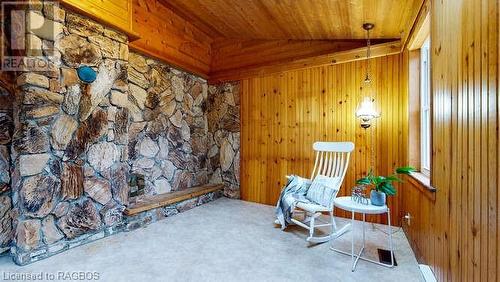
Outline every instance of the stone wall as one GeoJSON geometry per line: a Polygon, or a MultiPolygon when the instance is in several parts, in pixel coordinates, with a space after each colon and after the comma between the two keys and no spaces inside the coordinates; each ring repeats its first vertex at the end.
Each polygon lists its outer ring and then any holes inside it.
{"type": "Polygon", "coordinates": [[[225,84],[209,87],[205,80],[135,53],[129,53],[127,37],[122,34],[77,14],[41,1],[39,5],[30,6],[29,17],[55,27],[49,32],[45,29],[37,29],[26,34],[26,40],[32,48],[24,55],[44,63],[48,68],[41,70],[27,69],[17,75],[13,120],[0,112],[0,127],[9,122],[15,126],[13,136],[0,136],[0,153],[3,145],[12,158],[0,159],[0,187],[12,188],[8,195],[0,193],[0,213],[1,217],[0,242],[6,247],[13,237],[11,252],[17,264],[26,264],[119,231],[130,230],[199,205],[218,197],[220,193],[213,193],[127,218],[121,214],[130,201],[128,181],[130,173],[144,174],[146,182],[146,194],[151,195],[173,191],[208,183],[225,183],[224,196],[239,198],[239,84],[225,84]],[[95,81],[88,84],[81,81],[76,71],[81,66],[90,66],[96,73],[95,81]]]}
{"type": "Polygon", "coordinates": [[[13,204],[19,215],[15,222],[16,228],[14,255],[17,262],[23,264],[77,244],[90,235],[97,234],[106,227],[113,226],[121,221],[121,212],[128,201],[128,190],[127,135],[129,110],[125,107],[116,107],[110,103],[110,92],[115,91],[127,96],[128,87],[127,82],[128,46],[127,37],[77,15],[54,6],[38,5],[30,12],[32,18],[40,18],[55,27],[54,33],[48,33],[41,29],[34,30],[26,36],[33,46],[40,46],[29,51],[28,56],[46,61],[49,68],[39,71],[26,71],[17,77],[16,111],[16,129],[13,139],[13,158],[15,165],[13,183],[13,204]],[[96,80],[89,85],[81,82],[77,74],[77,68],[83,65],[90,66],[97,72],[96,80]]]}
{"type": "Polygon", "coordinates": [[[224,83],[222,84],[209,86],[208,95],[208,128],[209,132],[208,137],[208,169],[210,176],[210,183],[225,183],[224,196],[232,198],[240,198],[240,87],[238,83],[224,83]]]}
{"type": "MultiPolygon", "coordinates": [[[[14,214],[12,210],[10,174],[10,147],[13,128],[12,113],[13,102],[12,89],[12,73],[3,71],[0,71],[0,254],[8,250],[10,246],[14,233],[12,225],[12,221],[14,214]]],[[[7,40],[7,35],[3,32],[7,29],[1,28],[0,30],[2,55],[10,55],[9,44],[9,40],[7,40]]]]}
{"type": "Polygon", "coordinates": [[[130,96],[136,109],[132,115],[129,137],[129,161],[133,173],[145,175],[146,187],[146,194],[156,194],[179,190],[189,187],[208,183],[207,165],[206,161],[207,149],[207,133],[208,129],[206,115],[207,82],[197,77],[177,70],[155,60],[150,59],[135,53],[131,53],[129,64],[129,78],[130,96]]]}
{"type": "Polygon", "coordinates": [[[14,233],[12,226],[12,221],[14,214],[12,209],[10,185],[10,151],[11,137],[13,129],[12,114],[12,100],[13,98],[7,90],[0,87],[0,253],[1,253],[9,249],[14,233]]]}

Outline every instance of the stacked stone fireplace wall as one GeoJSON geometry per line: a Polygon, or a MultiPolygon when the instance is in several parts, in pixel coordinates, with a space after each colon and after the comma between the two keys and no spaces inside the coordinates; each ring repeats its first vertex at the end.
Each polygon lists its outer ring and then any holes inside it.
{"type": "Polygon", "coordinates": [[[49,3],[33,5],[28,17],[43,21],[54,29],[49,32],[39,28],[26,36],[32,47],[26,55],[34,59],[45,61],[48,68],[38,71],[28,70],[18,75],[17,80],[16,106],[14,112],[16,128],[13,139],[12,153],[14,166],[12,186],[14,206],[19,216],[15,220],[15,244],[12,251],[17,262],[22,264],[36,260],[79,244],[89,239],[103,237],[105,228],[114,226],[122,221],[122,212],[128,201],[128,176],[129,170],[127,159],[129,108],[113,106],[110,102],[110,92],[115,91],[128,95],[127,71],[128,59],[128,42],[126,36],[62,9],[49,3]],[[98,73],[94,83],[86,84],[80,81],[76,69],[82,65],[90,66],[98,73]]]}
{"type": "Polygon", "coordinates": [[[53,27],[55,32],[39,29],[26,34],[26,41],[31,47],[25,56],[44,62],[49,68],[41,70],[27,69],[17,75],[13,115],[0,111],[0,127],[14,128],[13,136],[0,136],[0,186],[12,192],[0,193],[0,248],[11,245],[11,253],[18,264],[26,264],[116,232],[130,229],[134,226],[172,215],[216,198],[214,193],[130,218],[123,217],[122,212],[134,199],[129,199],[128,179],[131,173],[144,174],[146,182],[146,196],[180,190],[209,183],[225,183],[225,196],[239,198],[239,85],[235,84],[208,85],[206,80],[176,69],[156,60],[129,51],[127,36],[49,2],[41,2],[30,7],[29,18],[44,22],[53,27]],[[97,76],[93,83],[82,83],[76,70],[83,65],[95,69],[97,76]]]}
{"type": "Polygon", "coordinates": [[[208,183],[207,158],[207,136],[208,128],[206,114],[207,85],[206,81],[193,75],[179,71],[164,64],[136,53],[131,53],[129,57],[129,82],[130,96],[136,109],[132,117],[129,136],[129,161],[132,172],[145,176],[146,194],[158,194],[185,189],[189,187],[208,183]]]}
{"type": "Polygon", "coordinates": [[[12,94],[6,89],[0,86],[0,254],[8,250],[10,246],[14,233],[12,226],[12,220],[15,215],[12,207],[10,183],[10,171],[11,167],[10,162],[10,147],[13,128],[12,115],[12,94]]]}
{"type": "MultiPolygon", "coordinates": [[[[10,171],[11,167],[10,156],[10,151],[11,139],[14,126],[12,118],[13,101],[12,80],[12,74],[7,72],[0,72],[0,254],[9,250],[12,239],[14,235],[14,231],[12,225],[12,220],[15,216],[12,209],[10,171]]],[[[0,32],[3,54],[9,55],[9,42],[3,28],[0,32]]]]}
{"type": "Polygon", "coordinates": [[[238,83],[223,83],[216,85],[210,85],[208,93],[208,126],[209,132],[207,137],[209,150],[207,155],[208,159],[208,167],[211,183],[225,183],[224,195],[231,198],[240,198],[240,87],[238,83]]]}

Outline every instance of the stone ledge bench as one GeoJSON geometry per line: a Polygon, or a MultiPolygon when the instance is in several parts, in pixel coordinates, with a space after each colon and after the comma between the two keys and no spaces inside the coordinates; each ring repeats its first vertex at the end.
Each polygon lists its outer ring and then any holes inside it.
{"type": "Polygon", "coordinates": [[[146,197],[140,200],[136,203],[130,205],[123,211],[124,215],[129,216],[133,216],[143,212],[171,205],[176,203],[194,198],[203,195],[220,190],[224,188],[224,184],[206,184],[208,185],[197,186],[185,189],[186,190],[177,191],[146,197]]]}

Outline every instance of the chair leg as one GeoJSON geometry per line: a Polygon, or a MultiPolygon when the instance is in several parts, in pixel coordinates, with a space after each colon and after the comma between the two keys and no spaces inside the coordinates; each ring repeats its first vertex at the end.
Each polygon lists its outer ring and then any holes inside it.
{"type": "Polygon", "coordinates": [[[312,238],[314,234],[315,222],[315,216],[313,216],[315,215],[311,216],[310,225],[309,233],[309,237],[312,238]]]}
{"type": "Polygon", "coordinates": [[[321,216],[321,213],[315,213],[310,216],[311,219],[309,227],[309,237],[305,240],[312,243],[321,243],[326,242],[330,240],[332,236],[332,234],[328,234],[327,236],[318,237],[314,237],[314,229],[316,228],[315,223],[315,219],[321,216]]]}
{"type": "Polygon", "coordinates": [[[331,234],[332,234],[337,230],[337,226],[334,218],[333,211],[330,212],[331,226],[331,234]]]}

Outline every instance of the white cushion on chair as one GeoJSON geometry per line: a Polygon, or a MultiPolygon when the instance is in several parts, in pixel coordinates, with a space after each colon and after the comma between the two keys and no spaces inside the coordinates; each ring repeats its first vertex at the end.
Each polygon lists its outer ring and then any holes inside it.
{"type": "Polygon", "coordinates": [[[306,194],[306,198],[311,201],[326,207],[330,206],[339,189],[340,183],[340,177],[329,177],[322,175],[317,175],[314,179],[306,194]]]}
{"type": "Polygon", "coordinates": [[[332,210],[329,207],[316,204],[310,202],[308,203],[304,202],[300,202],[295,206],[301,209],[311,213],[322,212],[327,212],[332,210]]]}

